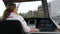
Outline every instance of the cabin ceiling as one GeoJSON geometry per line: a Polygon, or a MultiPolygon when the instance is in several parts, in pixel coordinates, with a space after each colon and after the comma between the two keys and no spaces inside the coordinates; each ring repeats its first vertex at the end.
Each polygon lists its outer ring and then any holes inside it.
{"type": "Polygon", "coordinates": [[[3,1],[5,5],[5,7],[8,3],[13,2],[22,2],[33,1],[41,1],[39,0],[3,0],[3,1]]]}
{"type": "Polygon", "coordinates": [[[41,1],[39,0],[2,0],[5,1],[16,2],[20,2],[31,1],[41,1]]]}

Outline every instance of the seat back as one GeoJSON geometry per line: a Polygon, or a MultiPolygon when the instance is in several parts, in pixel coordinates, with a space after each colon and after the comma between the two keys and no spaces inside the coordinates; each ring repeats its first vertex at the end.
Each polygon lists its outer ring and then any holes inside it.
{"type": "Polygon", "coordinates": [[[24,34],[25,33],[21,24],[20,21],[16,20],[8,20],[4,21],[0,21],[0,34],[2,33],[3,34],[3,33],[8,34],[24,34]]]}

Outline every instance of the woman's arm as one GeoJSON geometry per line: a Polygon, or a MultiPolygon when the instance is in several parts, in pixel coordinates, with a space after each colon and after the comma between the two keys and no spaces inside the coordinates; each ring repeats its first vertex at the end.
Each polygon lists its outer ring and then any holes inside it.
{"type": "Polygon", "coordinates": [[[36,28],[32,29],[28,27],[26,22],[22,16],[20,16],[20,21],[24,29],[24,31],[29,32],[35,32],[39,30],[36,28]]]}
{"type": "Polygon", "coordinates": [[[36,28],[33,29],[32,28],[30,32],[37,32],[39,30],[36,28]]]}

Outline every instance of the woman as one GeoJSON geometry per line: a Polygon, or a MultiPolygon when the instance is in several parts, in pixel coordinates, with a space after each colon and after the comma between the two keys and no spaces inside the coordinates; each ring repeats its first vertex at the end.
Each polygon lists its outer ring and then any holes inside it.
{"type": "Polygon", "coordinates": [[[3,20],[19,20],[21,23],[25,32],[35,32],[39,29],[36,28],[32,29],[27,26],[26,22],[22,16],[17,14],[16,5],[12,3],[11,3],[7,5],[7,8],[4,12],[3,16],[3,20]]]}

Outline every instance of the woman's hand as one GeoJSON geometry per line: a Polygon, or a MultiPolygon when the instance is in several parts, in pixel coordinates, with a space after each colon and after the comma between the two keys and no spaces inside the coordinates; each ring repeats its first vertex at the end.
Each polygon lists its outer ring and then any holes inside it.
{"type": "Polygon", "coordinates": [[[33,29],[32,28],[30,32],[37,32],[39,30],[36,28],[33,29]]]}

